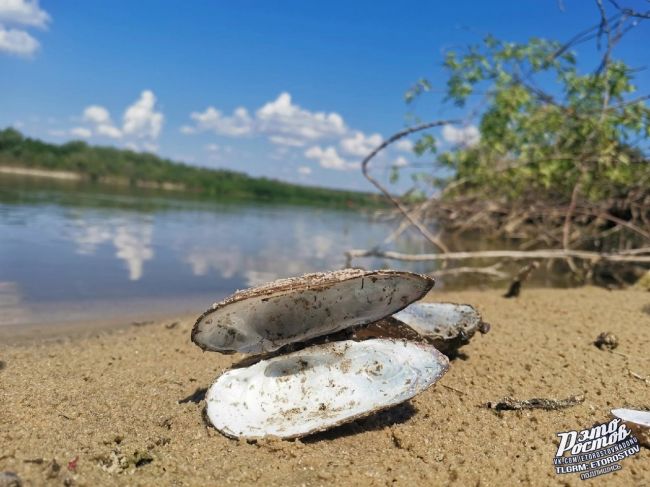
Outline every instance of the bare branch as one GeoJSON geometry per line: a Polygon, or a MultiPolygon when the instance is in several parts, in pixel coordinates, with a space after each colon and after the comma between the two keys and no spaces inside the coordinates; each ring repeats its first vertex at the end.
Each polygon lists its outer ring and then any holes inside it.
{"type": "Polygon", "coordinates": [[[645,12],[639,12],[634,10],[630,8],[620,6],[617,1],[613,0],[609,0],[609,4],[610,3],[624,15],[631,17],[638,18],[644,20],[650,19],[650,10],[645,12]]]}
{"type": "Polygon", "coordinates": [[[498,263],[491,266],[481,267],[469,267],[465,266],[436,270],[434,274],[436,277],[453,276],[463,274],[480,274],[499,279],[506,279],[511,276],[507,273],[499,270],[502,264],[498,263]]]}
{"type": "Polygon", "coordinates": [[[525,251],[505,250],[458,252],[452,252],[441,254],[407,254],[391,251],[381,251],[376,249],[366,250],[354,249],[345,253],[350,258],[372,257],[411,262],[443,261],[454,260],[485,259],[499,259],[520,260],[533,259],[564,260],[571,258],[593,261],[628,262],[635,263],[650,263],[650,255],[640,255],[616,253],[601,253],[589,251],[556,249],[525,251]]]}
{"type": "Polygon", "coordinates": [[[367,156],[362,160],[361,167],[363,175],[393,203],[410,223],[415,226],[426,239],[433,244],[443,252],[448,252],[446,245],[440,240],[439,236],[433,234],[417,219],[412,214],[409,210],[369,173],[369,162],[381,151],[391,144],[411,134],[432,128],[440,126],[460,123],[460,120],[443,120],[431,122],[408,128],[396,133],[384,141],[367,156]]]}

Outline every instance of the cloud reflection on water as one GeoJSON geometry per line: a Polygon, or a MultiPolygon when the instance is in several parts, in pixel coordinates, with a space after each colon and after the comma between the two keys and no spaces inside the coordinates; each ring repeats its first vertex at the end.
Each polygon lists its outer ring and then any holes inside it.
{"type": "Polygon", "coordinates": [[[222,277],[228,279],[234,277],[241,268],[243,257],[239,249],[230,247],[225,249],[211,248],[207,246],[201,247],[193,247],[184,258],[184,261],[190,265],[194,276],[207,276],[211,271],[215,271],[222,277]]]}
{"type": "MultiPolygon", "coordinates": [[[[158,244],[170,247],[174,256],[189,267],[193,276],[200,277],[215,275],[223,279],[237,278],[246,286],[254,286],[273,279],[304,273],[342,267],[343,253],[348,246],[339,229],[334,230],[330,225],[322,225],[314,218],[274,218],[254,228],[244,222],[240,225],[218,214],[203,215],[192,224],[197,231],[188,232],[186,228],[179,228],[167,221],[158,222],[160,228],[156,228],[156,241],[167,240],[158,244]]],[[[143,278],[145,271],[145,262],[154,260],[154,218],[148,215],[126,213],[110,216],[81,211],[75,213],[70,238],[74,241],[76,254],[95,256],[102,245],[112,244],[115,251],[114,256],[126,264],[129,281],[137,281],[143,278]]],[[[180,222],[184,227],[187,223],[184,219],[180,222]]]]}
{"type": "Polygon", "coordinates": [[[259,228],[256,237],[263,243],[253,251],[247,251],[237,246],[237,242],[228,242],[229,239],[239,239],[235,232],[221,231],[213,226],[209,231],[193,236],[192,244],[183,259],[191,268],[194,276],[206,276],[213,273],[226,280],[238,276],[246,287],[256,286],[275,279],[310,272],[340,268],[343,264],[343,251],[347,248],[343,242],[338,243],[331,228],[318,228],[317,224],[308,225],[299,221],[295,221],[290,225],[283,224],[281,230],[274,230],[282,234],[282,239],[276,238],[259,228]]]}
{"type": "Polygon", "coordinates": [[[100,245],[111,241],[115,249],[115,257],[123,261],[128,269],[129,281],[139,281],[143,275],[144,262],[153,259],[154,251],[152,246],[153,232],[153,219],[136,215],[130,218],[124,217],[110,218],[100,221],[94,219],[90,221],[81,217],[75,220],[76,229],[71,236],[76,245],[77,253],[83,255],[94,255],[100,245]]]}

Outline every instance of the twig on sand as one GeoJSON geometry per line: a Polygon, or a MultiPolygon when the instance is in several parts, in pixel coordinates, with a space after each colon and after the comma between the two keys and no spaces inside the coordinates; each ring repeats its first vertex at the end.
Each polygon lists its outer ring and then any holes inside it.
{"type": "Polygon", "coordinates": [[[585,399],[584,394],[577,394],[564,399],[558,399],[536,398],[521,400],[517,400],[510,397],[504,397],[501,401],[495,402],[487,402],[481,406],[492,410],[493,409],[497,411],[510,410],[537,409],[552,410],[556,410],[574,406],[582,403],[585,399]]]}
{"type": "Polygon", "coordinates": [[[634,378],[642,381],[646,383],[646,385],[650,385],[650,377],[645,377],[632,371],[628,369],[629,374],[634,378]]]}
{"type": "Polygon", "coordinates": [[[458,393],[462,395],[467,395],[467,393],[465,392],[445,384],[440,384],[441,386],[458,393]]]}
{"type": "Polygon", "coordinates": [[[60,417],[62,417],[67,420],[71,420],[74,419],[58,410],[56,410],[56,411],[60,417]]]}
{"type": "Polygon", "coordinates": [[[650,360],[650,358],[646,357],[634,357],[624,353],[612,350],[608,350],[610,353],[621,356],[629,360],[639,359],[644,360],[650,360]]]}

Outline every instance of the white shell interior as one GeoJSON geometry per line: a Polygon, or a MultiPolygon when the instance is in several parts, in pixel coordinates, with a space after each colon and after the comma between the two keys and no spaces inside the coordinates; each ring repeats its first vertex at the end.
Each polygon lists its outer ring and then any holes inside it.
{"type": "Polygon", "coordinates": [[[392,316],[409,326],[425,337],[434,338],[450,339],[456,337],[462,332],[470,336],[478,329],[482,322],[480,314],[471,305],[450,303],[427,303],[415,302],[392,316]]]}
{"type": "Polygon", "coordinates": [[[624,421],[633,423],[650,428],[650,411],[642,411],[622,408],[610,410],[612,414],[617,417],[624,421]]]}
{"type": "Polygon", "coordinates": [[[408,400],[436,382],[447,370],[449,360],[431,345],[397,340],[376,339],[360,342],[348,341],[336,342],[310,347],[300,351],[259,362],[249,367],[229,370],[219,377],[207,392],[207,415],[211,423],[225,435],[237,438],[256,438],[270,436],[293,438],[326,429],[408,400]]]}
{"type": "Polygon", "coordinates": [[[208,350],[226,352],[260,353],[274,351],[287,344],[307,340],[358,325],[373,322],[390,315],[425,294],[432,284],[432,280],[408,272],[385,272],[381,271],[367,275],[359,274],[353,278],[329,284],[325,287],[312,287],[296,288],[250,296],[215,307],[214,311],[207,313],[197,323],[193,340],[208,350]]]}

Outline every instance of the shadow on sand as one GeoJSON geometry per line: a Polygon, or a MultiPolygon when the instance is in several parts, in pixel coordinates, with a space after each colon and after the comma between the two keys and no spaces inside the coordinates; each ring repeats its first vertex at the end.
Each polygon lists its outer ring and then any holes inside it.
{"type": "Polygon", "coordinates": [[[393,425],[404,423],[416,414],[417,410],[410,402],[405,402],[375,413],[361,419],[335,427],[329,430],[309,435],[300,439],[304,443],[317,443],[321,441],[329,441],[369,431],[373,431],[380,430],[393,425]]]}

